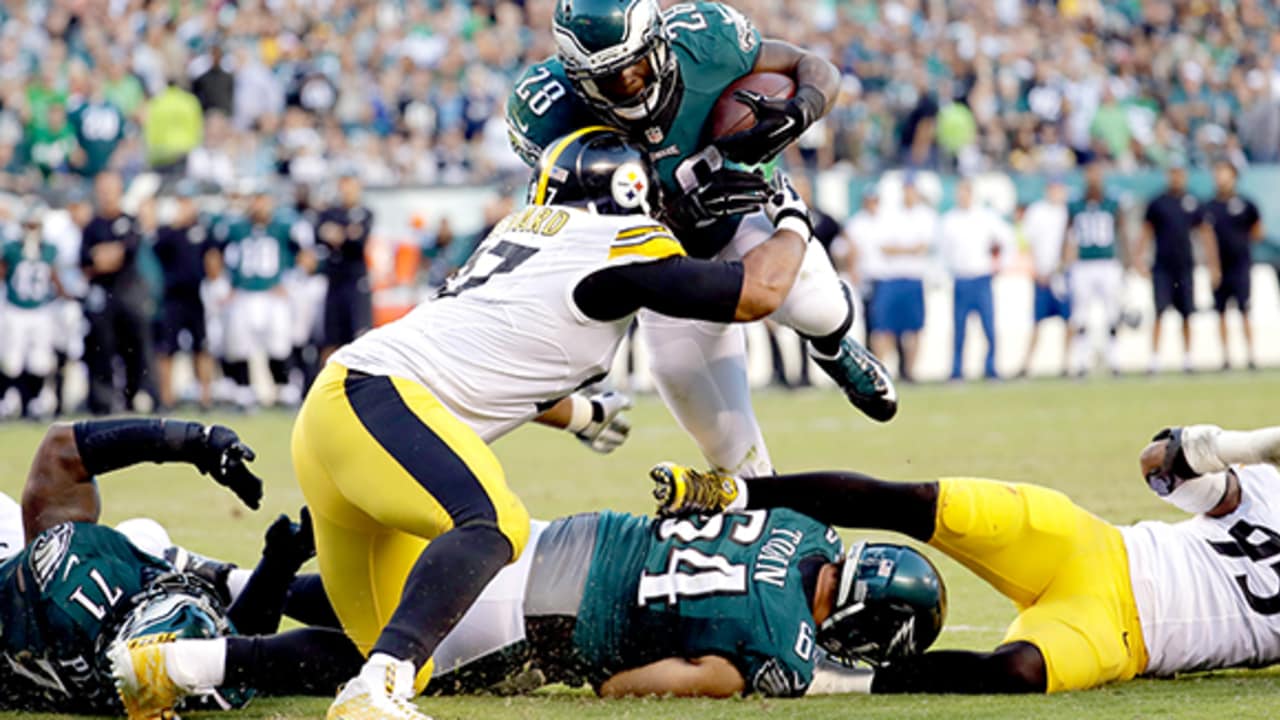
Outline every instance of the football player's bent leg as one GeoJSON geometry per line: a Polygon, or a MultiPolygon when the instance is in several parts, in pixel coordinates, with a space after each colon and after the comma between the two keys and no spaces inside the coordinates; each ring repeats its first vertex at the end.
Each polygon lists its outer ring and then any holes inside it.
{"type": "Polygon", "coordinates": [[[1045,658],[1048,692],[1091,688],[1108,682],[1129,680],[1146,669],[1147,657],[1129,572],[1127,551],[1120,530],[1085,512],[1078,523],[1075,553],[1061,562],[1054,580],[1034,605],[1022,611],[1006,633],[1004,642],[1023,642],[1035,645],[1045,658]]]}
{"type": "Polygon", "coordinates": [[[746,476],[770,474],[773,469],[758,421],[752,407],[746,369],[746,349],[744,331],[740,326],[669,318],[643,309],[639,315],[640,331],[650,355],[655,384],[672,415],[693,439],[709,463],[715,468],[746,476]]]}
{"type": "MultiPolygon", "coordinates": [[[[829,257],[819,242],[810,242],[806,248],[806,253],[791,292],[771,318],[776,321],[793,329],[816,344],[817,349],[827,355],[834,355],[838,350],[839,341],[847,331],[852,321],[852,307],[829,257]]],[[[772,236],[774,228],[763,213],[756,213],[743,218],[731,242],[715,259],[740,260],[749,252],[772,236]]]]}
{"type": "Polygon", "coordinates": [[[1101,522],[1060,492],[1036,486],[972,478],[941,478],[940,482],[934,533],[929,543],[964,565],[1011,600],[1021,609],[1035,602],[1057,577],[1060,566],[1077,552],[1081,543],[1089,540],[1093,522],[1101,522]]]}
{"type": "Polygon", "coordinates": [[[507,487],[497,459],[478,436],[444,409],[424,387],[405,380],[351,373],[332,363],[320,374],[298,416],[293,441],[295,467],[314,517],[318,556],[325,585],[344,628],[362,650],[412,662],[419,670],[419,688],[429,676],[427,661],[435,647],[498,570],[523,550],[530,524],[525,509],[507,487]]]}

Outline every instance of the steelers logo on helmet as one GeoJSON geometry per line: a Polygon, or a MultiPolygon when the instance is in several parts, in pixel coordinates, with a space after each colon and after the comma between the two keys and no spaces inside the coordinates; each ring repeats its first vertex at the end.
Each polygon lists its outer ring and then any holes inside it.
{"type": "Polygon", "coordinates": [[[647,196],[649,189],[647,172],[636,162],[625,162],[617,167],[613,172],[611,186],[613,199],[621,207],[627,209],[642,208],[646,213],[650,210],[647,206],[647,196]]]}

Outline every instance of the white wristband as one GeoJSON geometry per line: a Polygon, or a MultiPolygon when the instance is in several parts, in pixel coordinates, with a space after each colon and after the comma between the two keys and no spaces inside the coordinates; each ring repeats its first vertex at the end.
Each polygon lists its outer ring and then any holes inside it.
{"type": "Polygon", "coordinates": [[[573,433],[578,433],[585,429],[591,424],[593,416],[593,409],[591,399],[576,393],[569,396],[572,406],[571,417],[564,430],[573,433]]]}
{"type": "Polygon", "coordinates": [[[801,219],[792,215],[788,215],[776,223],[775,230],[788,230],[796,233],[807,242],[811,237],[811,230],[809,225],[801,219]]]}

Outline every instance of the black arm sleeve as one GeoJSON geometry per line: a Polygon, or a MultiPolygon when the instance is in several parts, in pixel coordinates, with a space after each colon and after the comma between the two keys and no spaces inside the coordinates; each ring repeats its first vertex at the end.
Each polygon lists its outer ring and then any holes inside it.
{"type": "Polygon", "coordinates": [[[198,464],[203,443],[205,427],[201,423],[159,419],[127,419],[80,420],[74,424],[73,429],[77,448],[86,471],[92,476],[148,461],[158,463],[182,461],[198,464]]]}
{"type": "Polygon", "coordinates": [[[847,528],[878,529],[903,533],[921,541],[929,541],[935,529],[938,483],[910,483],[886,481],[851,472],[819,472],[779,476],[765,476],[746,479],[748,509],[789,508],[826,524],[847,528]]]}
{"type": "Polygon", "coordinates": [[[721,262],[695,259],[683,256],[675,256],[659,260],[607,267],[588,275],[574,289],[573,298],[580,310],[590,318],[606,322],[621,319],[643,307],[668,316],[726,323],[733,321],[744,283],[744,268],[741,262],[721,262]]]}

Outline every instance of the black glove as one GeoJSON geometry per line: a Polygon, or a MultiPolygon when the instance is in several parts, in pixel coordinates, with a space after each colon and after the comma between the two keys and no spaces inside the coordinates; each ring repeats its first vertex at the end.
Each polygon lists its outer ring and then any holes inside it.
{"type": "Polygon", "coordinates": [[[707,226],[720,218],[757,211],[770,195],[769,185],[759,173],[743,171],[724,167],[720,153],[713,146],[681,163],[674,174],[682,192],[670,197],[662,218],[676,228],[688,230],[707,226]]]}
{"type": "Polygon", "coordinates": [[[253,461],[256,456],[252,449],[243,443],[234,431],[222,425],[206,426],[193,464],[203,473],[209,475],[220,484],[229,488],[251,509],[258,509],[263,495],[263,482],[247,468],[245,463],[253,461]]]}
{"type": "Polygon", "coordinates": [[[1166,496],[1184,481],[1195,478],[1199,475],[1189,465],[1182,447],[1182,427],[1163,428],[1152,438],[1152,442],[1167,441],[1161,467],[1152,470],[1145,476],[1148,484],[1159,496],[1166,496]]]}
{"type": "Polygon", "coordinates": [[[752,127],[720,139],[715,143],[726,158],[733,161],[751,165],[767,162],[775,157],[789,144],[799,137],[816,119],[817,113],[813,108],[813,102],[800,93],[792,99],[773,99],[756,92],[738,89],[734,94],[735,99],[746,105],[756,117],[756,124],[752,127]]]}
{"type": "Polygon", "coordinates": [[[294,570],[315,556],[315,544],[311,518],[308,508],[303,507],[300,512],[300,522],[293,523],[287,514],[281,514],[266,531],[263,557],[289,564],[294,570]]]}

